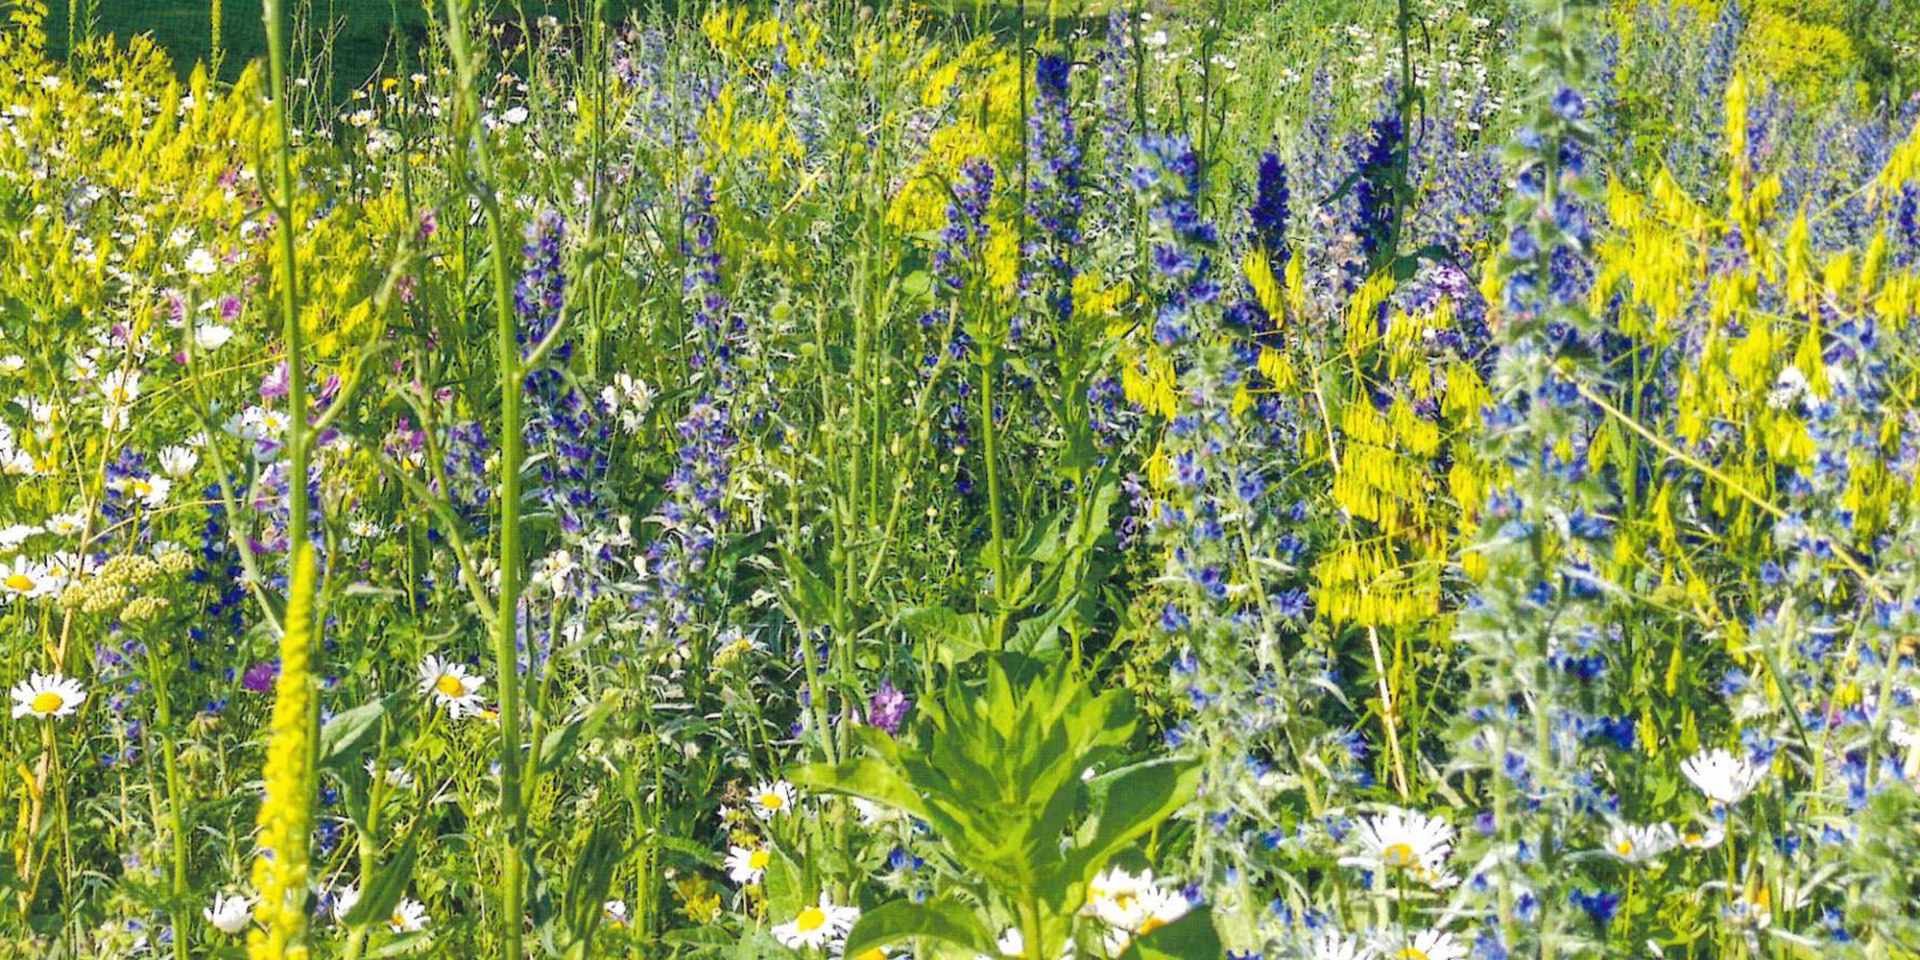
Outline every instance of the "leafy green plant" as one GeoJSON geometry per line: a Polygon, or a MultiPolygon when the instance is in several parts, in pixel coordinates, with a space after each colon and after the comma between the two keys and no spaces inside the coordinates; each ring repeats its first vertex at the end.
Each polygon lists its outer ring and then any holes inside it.
{"type": "MultiPolygon", "coordinates": [[[[1186,759],[1123,763],[1137,721],[1130,694],[1120,689],[1097,694],[1066,666],[1010,654],[985,657],[985,681],[972,688],[955,685],[944,698],[924,704],[915,720],[898,738],[864,727],[853,735],[858,753],[837,764],[811,764],[794,772],[794,782],[892,807],[926,822],[965,876],[927,902],[895,901],[865,913],[849,934],[844,951],[851,956],[881,945],[915,938],[936,951],[999,954],[995,931],[1012,925],[1025,957],[1052,959],[1067,949],[1094,878],[1118,855],[1152,833],[1194,795],[1200,768],[1186,759]]],[[[1219,953],[1209,917],[1197,910],[1126,945],[1139,955],[1198,957],[1219,953]]]]}

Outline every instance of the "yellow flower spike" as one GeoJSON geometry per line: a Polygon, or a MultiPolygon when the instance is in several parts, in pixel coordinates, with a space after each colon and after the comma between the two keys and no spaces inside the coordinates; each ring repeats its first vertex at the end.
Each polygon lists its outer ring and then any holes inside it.
{"type": "Polygon", "coordinates": [[[1285,274],[1287,301],[1290,307],[1289,316],[1298,317],[1305,315],[1307,296],[1305,286],[1303,257],[1296,256],[1290,259],[1285,274]]]}
{"type": "Polygon", "coordinates": [[[1248,251],[1242,262],[1242,271],[1255,294],[1257,301],[1270,317],[1277,321],[1286,315],[1281,289],[1274,279],[1268,252],[1263,249],[1256,247],[1248,251]]]}
{"type": "Polygon", "coordinates": [[[260,925],[247,936],[250,960],[303,960],[309,955],[305,943],[308,886],[308,844],[313,825],[311,805],[315,787],[314,754],[314,680],[312,665],[316,571],[312,546],[302,542],[296,548],[280,650],[281,666],[272,713],[264,772],[265,794],[258,816],[260,853],[252,866],[252,880],[260,898],[253,915],[260,925]]]}
{"type": "Polygon", "coordinates": [[[1907,183],[1920,180],[1920,121],[1916,121],[1915,126],[1906,139],[1892,151],[1886,164],[1868,187],[1868,199],[1877,205],[1891,196],[1899,196],[1907,183]]]}

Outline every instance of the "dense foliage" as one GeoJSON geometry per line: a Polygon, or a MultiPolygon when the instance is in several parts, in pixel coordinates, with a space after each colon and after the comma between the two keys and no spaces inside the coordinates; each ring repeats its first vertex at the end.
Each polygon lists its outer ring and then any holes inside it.
{"type": "Polygon", "coordinates": [[[999,19],[942,5],[674,9],[620,23],[518,18],[459,0],[424,7],[430,37],[337,106],[316,90],[315,22],[266,0],[267,56],[225,83],[136,39],[78,37],[55,58],[44,4],[11,0],[0,41],[0,669],[4,687],[0,957],[1070,957],[1433,960],[1580,957],[1920,958],[1920,102],[1911,91],[1915,36],[1815,2],[1218,4],[999,19]]]}

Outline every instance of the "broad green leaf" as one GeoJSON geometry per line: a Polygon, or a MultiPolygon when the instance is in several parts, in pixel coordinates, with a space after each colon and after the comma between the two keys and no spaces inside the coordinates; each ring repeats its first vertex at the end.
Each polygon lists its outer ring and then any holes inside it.
{"type": "Polygon", "coordinates": [[[386,707],[384,700],[376,701],[343,711],[327,721],[320,732],[319,763],[322,767],[352,764],[367,747],[377,739],[386,707]]]}
{"type": "Polygon", "coordinates": [[[874,947],[896,945],[912,938],[924,938],[943,942],[990,956],[999,955],[994,940],[971,909],[957,900],[942,897],[916,903],[906,900],[895,900],[863,914],[848,935],[843,952],[844,956],[856,956],[874,947]]]}
{"type": "Polygon", "coordinates": [[[858,757],[834,765],[810,764],[791,770],[788,777],[793,783],[814,789],[856,796],[906,812],[924,820],[932,819],[920,794],[904,779],[899,770],[876,758],[858,757]]]}
{"type": "Polygon", "coordinates": [[[342,919],[342,923],[350,928],[365,925],[388,917],[409,883],[417,854],[416,836],[410,833],[402,842],[399,849],[361,893],[360,898],[342,919]]]}
{"type": "Polygon", "coordinates": [[[1194,909],[1170,923],[1134,939],[1121,954],[1120,960],[1218,960],[1223,956],[1224,950],[1212,920],[1209,908],[1203,906],[1194,909]]]}
{"type": "Polygon", "coordinates": [[[576,744],[597,734],[610,718],[619,702],[618,694],[609,694],[586,711],[552,730],[543,738],[539,755],[539,765],[544,768],[550,767],[561,759],[571,754],[576,744]]]}
{"type": "Polygon", "coordinates": [[[950,667],[960,663],[993,646],[991,621],[986,615],[975,613],[961,613],[943,606],[910,607],[898,613],[896,620],[905,629],[932,642],[937,658],[950,667]]]}
{"type": "Polygon", "coordinates": [[[1155,760],[1127,767],[1097,778],[1087,785],[1098,812],[1093,835],[1070,854],[1068,880],[1083,880],[1102,867],[1106,860],[1165,821],[1194,796],[1200,777],[1199,764],[1183,760],[1155,760]]]}

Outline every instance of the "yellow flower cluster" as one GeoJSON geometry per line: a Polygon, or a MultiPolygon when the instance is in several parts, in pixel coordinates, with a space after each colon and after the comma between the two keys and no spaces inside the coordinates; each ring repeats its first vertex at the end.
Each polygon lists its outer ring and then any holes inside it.
{"type": "Polygon", "coordinates": [[[264,771],[265,797],[258,815],[260,853],[252,866],[252,879],[260,899],[254,915],[260,926],[247,936],[250,960],[303,960],[309,955],[304,942],[308,888],[308,844],[313,821],[311,806],[315,786],[314,755],[314,695],[311,656],[314,626],[315,562],[311,545],[301,544],[296,551],[280,649],[281,670],[277,683],[264,771]]]}

